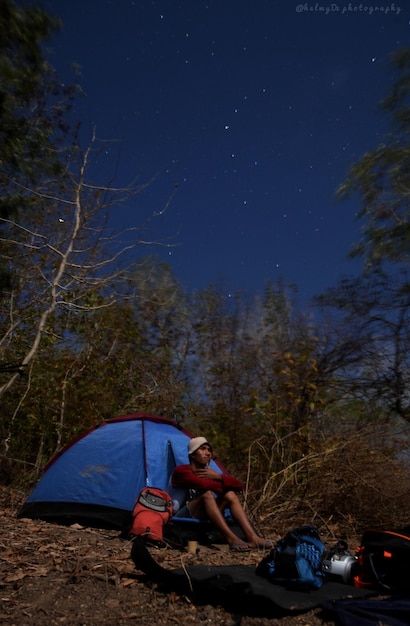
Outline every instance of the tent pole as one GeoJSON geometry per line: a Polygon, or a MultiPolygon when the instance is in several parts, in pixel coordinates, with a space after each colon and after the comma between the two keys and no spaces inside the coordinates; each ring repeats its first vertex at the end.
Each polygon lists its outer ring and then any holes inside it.
{"type": "Polygon", "coordinates": [[[143,459],[145,475],[145,484],[148,488],[149,484],[148,472],[147,461],[146,438],[145,431],[145,421],[146,420],[142,419],[142,432],[143,454],[143,459]]]}

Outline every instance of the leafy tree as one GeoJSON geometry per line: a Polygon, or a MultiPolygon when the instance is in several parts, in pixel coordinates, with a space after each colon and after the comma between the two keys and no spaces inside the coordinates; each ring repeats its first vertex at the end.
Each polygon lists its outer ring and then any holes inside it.
{"type": "Polygon", "coordinates": [[[406,48],[396,52],[392,57],[393,68],[396,72],[396,79],[388,96],[382,104],[382,109],[392,116],[392,129],[385,142],[363,156],[352,168],[346,180],[339,188],[339,197],[345,197],[353,193],[359,193],[362,207],[358,216],[363,222],[362,239],[353,247],[352,256],[363,256],[367,268],[377,267],[386,262],[403,263],[407,264],[410,259],[410,49],[406,48]]]}
{"type": "Polygon", "coordinates": [[[362,238],[352,249],[351,256],[362,256],[365,262],[365,274],[358,278],[345,278],[335,287],[315,300],[319,305],[342,312],[335,321],[332,338],[323,357],[325,368],[333,371],[340,389],[354,397],[366,398],[369,404],[381,406],[387,415],[398,415],[408,421],[410,417],[407,393],[410,367],[409,318],[409,283],[407,265],[410,258],[410,49],[401,49],[392,56],[392,66],[395,76],[390,92],[381,105],[382,110],[391,116],[391,130],[384,142],[364,155],[351,169],[347,178],[337,191],[342,198],[355,193],[359,195],[361,206],[359,217],[363,223],[362,238]]]}
{"type": "Polygon", "coordinates": [[[191,376],[193,395],[196,400],[196,408],[202,432],[206,429],[208,434],[220,449],[226,452],[226,458],[237,458],[246,448],[251,425],[242,408],[247,405],[249,396],[257,381],[258,373],[257,351],[258,345],[254,325],[252,305],[248,303],[237,294],[234,298],[228,298],[223,291],[213,284],[194,296],[191,312],[193,333],[191,364],[191,376]]]}
{"type": "MultiPolygon", "coordinates": [[[[106,418],[113,411],[133,407],[145,408],[161,395],[164,411],[177,402],[172,386],[171,349],[165,360],[166,344],[150,349],[147,325],[141,329],[141,310],[148,307],[148,294],[136,294],[136,247],[156,243],[142,238],[155,215],[140,216],[140,224],[119,233],[107,229],[107,215],[111,206],[126,204],[134,209],[135,197],[145,186],[134,186],[122,189],[91,183],[89,173],[103,149],[94,136],[85,148],[79,145],[78,124],[70,121],[71,100],[80,90],[60,85],[54,70],[44,59],[43,48],[59,24],[36,6],[20,7],[11,0],[0,0],[0,246],[2,261],[0,281],[0,344],[2,363],[0,370],[0,394],[3,410],[0,428],[5,453],[16,444],[23,458],[40,461],[43,454],[48,455],[88,419],[106,418]],[[159,372],[168,374],[168,388],[159,372]],[[134,307],[138,296],[140,305],[134,307]]],[[[159,290],[156,304],[157,338],[160,342],[171,329],[160,308],[166,305],[165,290],[159,290]]],[[[151,279],[151,297],[155,291],[151,279]]]]}
{"type": "MultiPolygon", "coordinates": [[[[170,299],[171,285],[177,285],[166,267],[155,267],[143,259],[126,274],[129,288],[127,292],[119,279],[117,285],[121,295],[113,302],[94,291],[89,308],[65,309],[50,317],[47,332],[40,343],[36,357],[5,395],[3,401],[5,419],[0,421],[0,429],[6,449],[12,451],[15,458],[38,470],[50,456],[74,435],[97,422],[117,414],[145,411],[177,418],[188,390],[182,376],[183,364],[183,306],[177,307],[177,293],[170,299]],[[144,275],[148,284],[157,275],[155,293],[153,281],[147,289],[143,280],[144,275]],[[153,315],[162,320],[160,334],[153,315]],[[140,273],[142,283],[129,279],[140,273]],[[152,329],[149,321],[151,314],[153,321],[152,329]],[[169,316],[167,324],[162,323],[169,316]]],[[[11,466],[8,473],[12,473],[16,470],[11,466]]]]}
{"type": "Polygon", "coordinates": [[[176,418],[181,415],[181,408],[187,398],[188,381],[186,367],[190,346],[191,327],[189,317],[188,299],[182,291],[181,286],[173,275],[168,265],[160,262],[154,257],[144,257],[128,269],[127,279],[131,294],[127,301],[127,307],[129,311],[129,323],[139,340],[128,344],[128,348],[131,352],[127,370],[128,386],[127,401],[123,404],[128,411],[146,410],[176,418]]]}
{"type": "Polygon", "coordinates": [[[395,275],[374,272],[370,275],[343,280],[337,287],[330,289],[316,301],[320,304],[343,311],[343,318],[335,323],[331,337],[322,356],[322,363],[325,370],[332,373],[334,384],[339,390],[339,395],[366,399],[369,406],[382,408],[386,415],[398,415],[410,423],[410,407],[408,393],[410,382],[410,284],[404,271],[395,275]]]}
{"type": "Polygon", "coordinates": [[[80,92],[76,85],[64,86],[59,83],[54,69],[44,58],[43,45],[59,28],[60,22],[35,6],[20,7],[12,0],[0,0],[0,179],[2,191],[0,195],[0,216],[4,218],[10,217],[19,209],[28,210],[27,199],[14,185],[17,180],[22,187],[32,184],[47,175],[57,175],[63,168],[58,149],[66,142],[71,129],[68,120],[72,99],[80,92]]]}
{"type": "Polygon", "coordinates": [[[193,323],[192,386],[196,390],[198,418],[202,430],[206,429],[230,462],[243,468],[243,459],[253,441],[261,436],[266,437],[268,443],[299,431],[299,440],[297,446],[288,447],[288,458],[303,454],[309,438],[311,420],[321,408],[319,381],[315,355],[316,345],[314,331],[302,316],[296,315],[291,300],[292,291],[280,282],[276,284],[267,284],[264,300],[257,296],[250,301],[237,294],[235,298],[226,298],[223,292],[212,286],[196,296],[192,315],[193,323]]]}
{"type": "MultiPolygon", "coordinates": [[[[12,0],[0,0],[0,217],[7,220],[13,218],[18,211],[28,212],[32,206],[22,189],[49,174],[56,175],[62,168],[59,151],[69,132],[67,117],[74,94],[78,91],[76,86],[63,86],[59,83],[54,70],[45,60],[42,46],[59,27],[59,21],[51,17],[40,8],[35,6],[20,7],[12,0]]],[[[0,265],[0,292],[11,287],[12,277],[2,254],[0,265]]]]}

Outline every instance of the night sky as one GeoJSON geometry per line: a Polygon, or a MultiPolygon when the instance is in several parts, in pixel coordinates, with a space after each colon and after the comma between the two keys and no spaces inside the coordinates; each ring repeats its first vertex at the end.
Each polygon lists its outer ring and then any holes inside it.
{"type": "Polygon", "coordinates": [[[262,292],[265,282],[279,278],[297,285],[302,301],[336,283],[342,275],[358,272],[360,265],[347,259],[348,251],[359,236],[358,197],[344,202],[335,199],[335,191],[345,177],[350,165],[381,142],[390,120],[377,107],[393,78],[387,65],[390,53],[410,44],[410,6],[408,2],[297,3],[290,0],[66,0],[46,0],[44,7],[63,20],[63,30],[50,42],[51,60],[64,83],[73,82],[72,62],[81,66],[80,82],[87,97],[77,103],[75,114],[81,120],[85,136],[94,124],[98,138],[119,140],[101,156],[95,175],[106,182],[115,174],[115,184],[126,184],[136,177],[143,183],[155,177],[151,187],[130,207],[113,209],[112,216],[118,226],[138,224],[144,212],[161,211],[178,183],[176,195],[150,235],[177,245],[141,250],[141,254],[153,253],[170,264],[185,290],[199,290],[214,282],[222,286],[227,295],[236,292],[262,292]]]}

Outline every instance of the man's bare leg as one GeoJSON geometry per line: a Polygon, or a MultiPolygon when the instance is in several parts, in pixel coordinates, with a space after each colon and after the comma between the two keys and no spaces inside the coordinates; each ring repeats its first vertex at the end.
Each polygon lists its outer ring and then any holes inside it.
{"type": "Polygon", "coordinates": [[[228,491],[225,495],[221,504],[224,508],[229,508],[233,517],[240,527],[244,534],[248,543],[251,548],[262,548],[271,547],[271,542],[269,542],[265,539],[257,534],[248,519],[240,501],[236,493],[232,491],[228,491]]]}
{"type": "Polygon", "coordinates": [[[262,548],[271,547],[267,541],[256,533],[249,521],[244,511],[241,503],[236,493],[232,491],[227,492],[222,498],[216,499],[212,491],[208,491],[189,503],[189,507],[192,515],[199,519],[208,518],[222,534],[225,538],[228,544],[241,546],[243,542],[231,529],[226,521],[224,514],[224,509],[229,508],[233,517],[245,535],[246,541],[250,548],[262,548]]]}
{"type": "Polygon", "coordinates": [[[197,498],[189,502],[189,508],[192,516],[198,519],[208,518],[221,533],[226,540],[229,546],[235,546],[238,551],[246,550],[247,546],[231,529],[227,523],[223,514],[223,510],[220,509],[219,504],[214,495],[211,491],[207,491],[197,498]]]}

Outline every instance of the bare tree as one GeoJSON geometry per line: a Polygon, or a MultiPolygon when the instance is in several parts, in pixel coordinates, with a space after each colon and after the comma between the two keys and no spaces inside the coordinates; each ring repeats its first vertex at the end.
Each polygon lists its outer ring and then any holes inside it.
{"type": "MultiPolygon", "coordinates": [[[[127,268],[136,263],[136,248],[162,242],[144,237],[157,217],[167,209],[170,198],[158,213],[140,216],[141,224],[121,230],[111,230],[108,226],[109,210],[121,206],[135,211],[136,198],[147,186],[132,184],[125,188],[106,187],[90,184],[88,175],[93,160],[100,147],[94,136],[85,152],[72,150],[63,176],[45,181],[37,188],[24,187],[18,182],[10,179],[9,183],[25,200],[25,209],[13,218],[0,218],[0,243],[3,259],[12,277],[10,288],[2,293],[0,304],[0,356],[4,364],[12,363],[13,367],[3,367],[0,399],[6,394],[35,360],[44,341],[60,347],[71,339],[70,320],[133,297],[133,287],[127,268]]],[[[26,377],[28,386],[31,378],[26,377]]]]}

